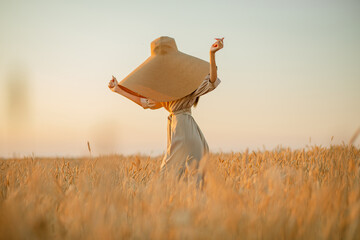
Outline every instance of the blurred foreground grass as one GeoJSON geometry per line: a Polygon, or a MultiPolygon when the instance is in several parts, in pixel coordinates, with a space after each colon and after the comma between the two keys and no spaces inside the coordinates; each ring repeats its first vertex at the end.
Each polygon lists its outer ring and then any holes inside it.
{"type": "Polygon", "coordinates": [[[161,157],[153,158],[145,156],[106,156],[94,158],[67,159],[59,158],[0,159],[0,239],[251,239],[360,239],[360,149],[343,145],[327,148],[315,146],[300,150],[294,150],[278,148],[271,151],[264,151],[221,154],[211,154],[205,168],[205,183],[202,191],[197,188],[191,171],[187,172],[187,180],[176,181],[172,176],[166,176],[162,180],[159,175],[161,157]]]}

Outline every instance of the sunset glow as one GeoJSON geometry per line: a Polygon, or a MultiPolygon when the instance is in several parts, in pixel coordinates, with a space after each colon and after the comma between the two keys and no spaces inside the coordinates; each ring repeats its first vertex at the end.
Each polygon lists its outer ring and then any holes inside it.
{"type": "MultiPolygon", "coordinates": [[[[180,4],[169,1],[111,1],[99,2],[1,1],[0,9],[0,158],[16,155],[63,156],[87,155],[89,140],[94,154],[126,154],[139,153],[155,155],[162,154],[166,147],[166,123],[168,113],[164,110],[145,110],[121,96],[113,93],[106,87],[113,74],[120,81],[150,55],[150,42],[160,36],[170,36],[176,39],[177,46],[180,51],[208,61],[209,49],[215,38],[224,37],[224,49],[217,54],[218,75],[222,82],[216,90],[200,98],[198,107],[193,110],[194,117],[206,137],[212,152],[263,148],[270,149],[280,145],[293,148],[303,148],[308,144],[327,145],[348,142],[360,125],[360,3],[356,1],[322,1],[227,1],[221,4],[217,1],[186,1],[180,4]]],[[[360,145],[358,138],[354,145],[360,145]]]]}

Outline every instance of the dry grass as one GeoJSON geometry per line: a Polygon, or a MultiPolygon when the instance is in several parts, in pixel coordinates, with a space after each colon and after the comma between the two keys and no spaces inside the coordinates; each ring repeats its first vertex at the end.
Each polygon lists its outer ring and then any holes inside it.
{"type": "Polygon", "coordinates": [[[196,188],[194,178],[189,176],[187,180],[177,181],[170,176],[160,179],[159,172],[161,157],[151,158],[144,156],[106,156],[89,159],[48,159],[32,158],[0,160],[0,239],[7,239],[256,239],[360,239],[360,148],[342,146],[333,146],[326,148],[314,146],[304,150],[276,149],[272,151],[264,151],[222,154],[212,154],[206,165],[205,184],[202,191],[196,188]]]}

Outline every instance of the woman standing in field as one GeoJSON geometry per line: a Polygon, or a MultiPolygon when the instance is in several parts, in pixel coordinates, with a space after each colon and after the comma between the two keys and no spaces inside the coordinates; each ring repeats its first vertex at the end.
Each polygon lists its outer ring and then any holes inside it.
{"type": "Polygon", "coordinates": [[[191,107],[197,105],[200,96],[206,94],[214,89],[219,85],[220,81],[217,75],[217,69],[215,61],[215,53],[219,50],[223,48],[223,39],[217,39],[210,49],[210,63],[178,51],[176,44],[174,39],[169,37],[161,37],[151,42],[151,56],[143,63],[119,83],[114,76],[107,86],[113,91],[120,94],[146,109],[158,109],[163,107],[171,114],[168,116],[167,141],[167,150],[162,162],[160,169],[162,174],[168,169],[174,167],[180,177],[184,170],[186,164],[191,164],[195,161],[197,167],[202,158],[209,152],[209,148],[202,132],[197,124],[191,114],[191,107]]]}

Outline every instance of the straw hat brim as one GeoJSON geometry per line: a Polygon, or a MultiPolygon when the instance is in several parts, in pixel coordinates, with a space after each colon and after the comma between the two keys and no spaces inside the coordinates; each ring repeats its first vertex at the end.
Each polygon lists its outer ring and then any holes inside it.
{"type": "Polygon", "coordinates": [[[179,50],[171,53],[152,55],[120,82],[119,85],[130,93],[137,96],[149,98],[158,102],[164,102],[176,100],[186,96],[196,90],[209,72],[210,66],[208,62],[181,52],[179,50]]]}

